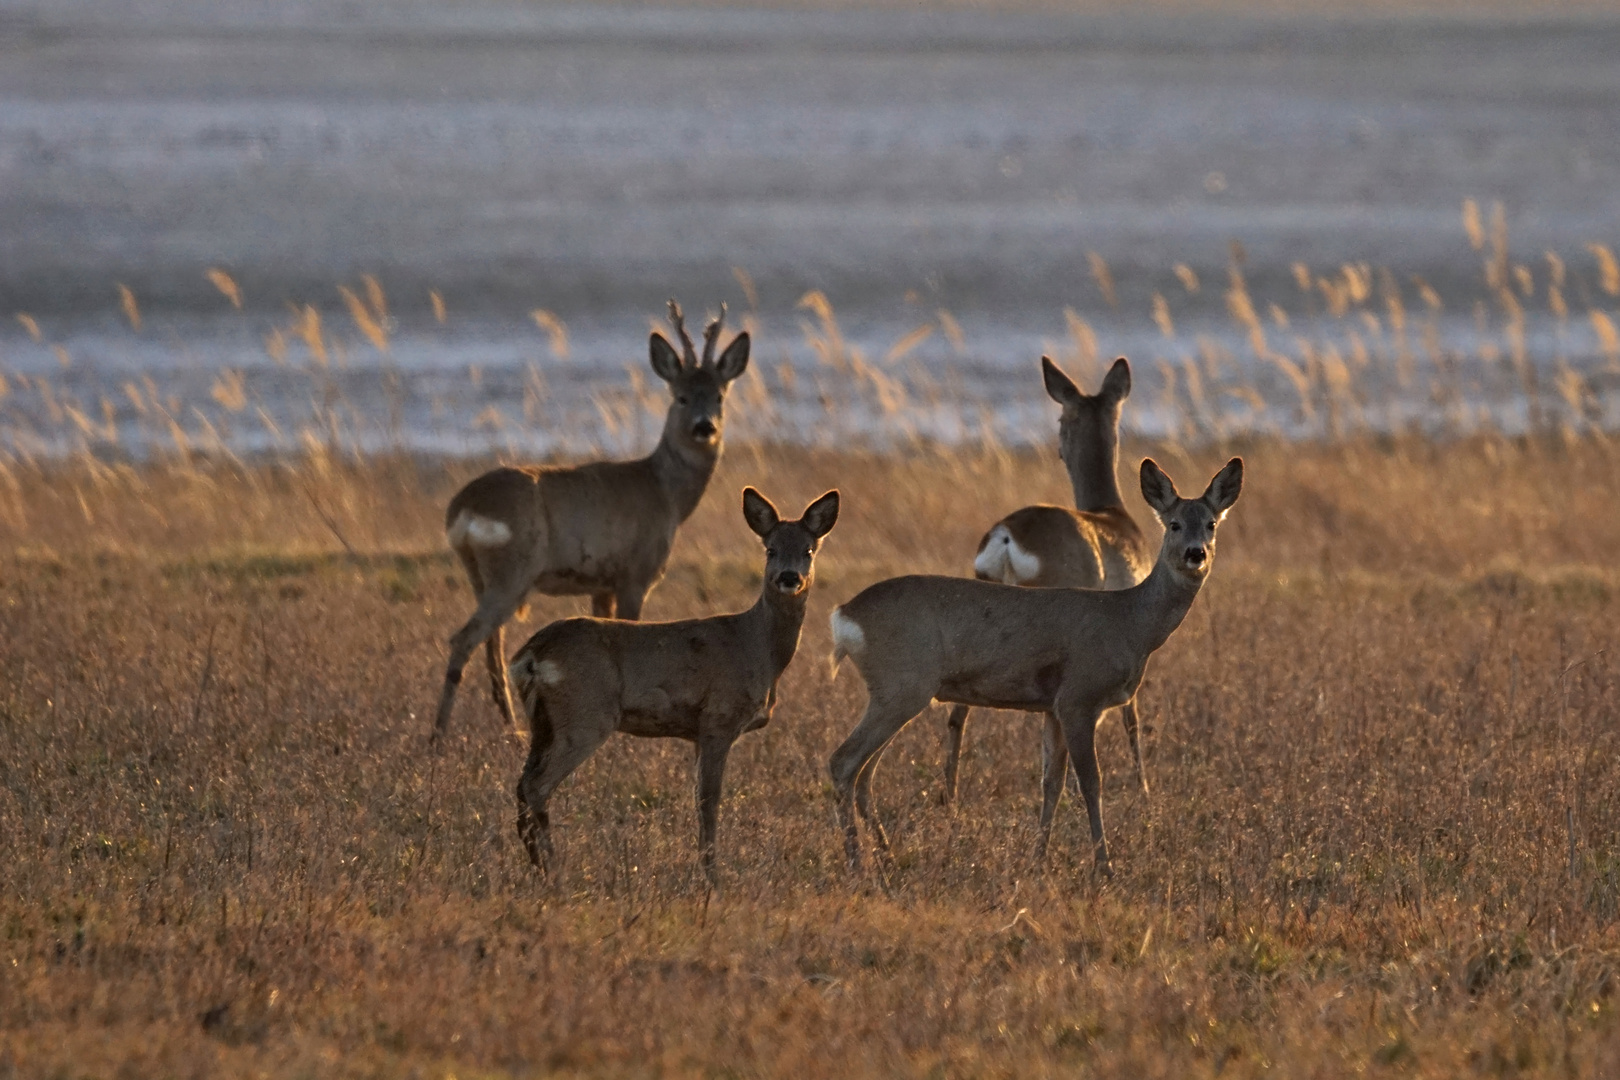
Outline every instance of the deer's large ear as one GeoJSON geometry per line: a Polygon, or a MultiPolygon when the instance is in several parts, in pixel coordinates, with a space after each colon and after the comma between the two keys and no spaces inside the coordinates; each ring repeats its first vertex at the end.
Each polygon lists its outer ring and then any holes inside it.
{"type": "Polygon", "coordinates": [[[1114,363],[1105,377],[1099,395],[1117,402],[1127,398],[1132,388],[1132,378],[1130,366],[1125,357],[1120,357],[1114,363]]]}
{"type": "Polygon", "coordinates": [[[1242,486],[1244,466],[1241,457],[1234,457],[1212,479],[1202,498],[1215,512],[1218,518],[1224,515],[1238,499],[1242,486]]]}
{"type": "Polygon", "coordinates": [[[743,510],[745,519],[751,530],[763,538],[779,524],[780,518],[772,503],[752,487],[747,487],[743,493],[743,510]]]}
{"type": "Polygon", "coordinates": [[[1157,514],[1162,515],[1169,512],[1179,500],[1179,495],[1171,478],[1149,457],[1142,460],[1140,471],[1141,491],[1146,502],[1157,514]]]}
{"type": "Polygon", "coordinates": [[[716,366],[716,374],[722,382],[728,383],[740,377],[746,369],[749,360],[751,345],[750,335],[746,331],[737,335],[721,355],[716,366]]]}
{"type": "Polygon", "coordinates": [[[836,523],[840,506],[840,493],[835,489],[824,494],[807,507],[800,521],[818,540],[830,532],[836,523]]]}
{"type": "Polygon", "coordinates": [[[655,331],[650,334],[649,344],[650,364],[656,375],[667,382],[674,382],[682,373],[682,362],[679,355],[663,335],[655,331]]]}
{"type": "Polygon", "coordinates": [[[1043,356],[1041,360],[1043,379],[1047,393],[1055,402],[1066,406],[1072,403],[1077,403],[1085,397],[1074,383],[1049,357],[1043,356]]]}

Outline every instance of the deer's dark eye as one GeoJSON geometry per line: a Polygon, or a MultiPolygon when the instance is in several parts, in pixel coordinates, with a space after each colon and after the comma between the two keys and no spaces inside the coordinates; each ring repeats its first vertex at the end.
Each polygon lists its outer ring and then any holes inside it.
{"type": "Polygon", "coordinates": [[[687,395],[678,395],[676,399],[677,403],[684,406],[690,403],[687,395]]]}
{"type": "Polygon", "coordinates": [[[776,557],[778,553],[776,549],[768,546],[767,551],[767,556],[772,558],[776,557]]]}
{"type": "Polygon", "coordinates": [[[1175,532],[1180,532],[1182,528],[1181,524],[1178,522],[1172,522],[1169,526],[1170,531],[1175,532]]]}

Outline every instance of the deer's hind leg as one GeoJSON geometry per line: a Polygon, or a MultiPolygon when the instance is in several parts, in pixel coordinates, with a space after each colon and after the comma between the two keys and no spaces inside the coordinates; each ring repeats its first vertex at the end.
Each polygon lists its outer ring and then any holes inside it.
{"type": "Polygon", "coordinates": [[[932,688],[920,691],[874,689],[869,686],[869,700],[861,721],[834,753],[829,762],[829,772],[835,788],[840,824],[844,834],[846,854],[851,870],[859,868],[858,834],[854,816],[857,785],[861,788],[862,815],[874,829],[874,837],[886,848],[887,840],[871,811],[870,786],[876,759],[895,734],[928,705],[932,698],[932,688]]]}
{"type": "MultiPolygon", "coordinates": [[[[528,593],[528,581],[518,577],[487,588],[480,594],[477,607],[471,618],[450,639],[450,654],[435,724],[435,738],[446,729],[464,667],[474,651],[498,633],[528,593]]],[[[507,691],[503,711],[515,726],[515,718],[507,691]]],[[[498,681],[504,691],[506,683],[503,663],[498,681]]],[[[493,656],[491,662],[491,679],[496,680],[493,656]]],[[[492,576],[481,568],[483,578],[487,581],[492,576]]],[[[504,654],[498,643],[496,649],[504,654]]]]}
{"type": "Polygon", "coordinates": [[[511,698],[505,658],[504,637],[504,625],[498,625],[485,643],[485,659],[491,683],[492,698],[506,722],[520,738],[524,735],[523,727],[518,718],[511,698]]]}
{"type": "Polygon", "coordinates": [[[1033,853],[1033,861],[1038,866],[1044,862],[1056,809],[1062,794],[1065,777],[1068,772],[1069,753],[1061,726],[1055,716],[1050,713],[1044,716],[1042,751],[1042,804],[1039,821],[1037,841],[1033,853]]]}
{"type": "Polygon", "coordinates": [[[855,803],[857,811],[871,832],[875,846],[886,854],[890,848],[889,840],[880,820],[874,811],[871,791],[876,769],[884,752],[889,744],[885,743],[866,762],[855,779],[855,803]]]}
{"type": "Polygon", "coordinates": [[[616,728],[612,717],[604,713],[594,722],[566,722],[576,711],[571,709],[556,717],[544,697],[535,698],[534,736],[525,768],[516,788],[518,804],[517,827],[533,864],[544,873],[548,872],[556,859],[550,833],[549,799],[557,787],[601,746],[616,728]]]}
{"type": "Polygon", "coordinates": [[[645,599],[650,589],[650,585],[634,584],[625,584],[618,588],[615,595],[616,617],[628,621],[639,621],[645,599]]]}

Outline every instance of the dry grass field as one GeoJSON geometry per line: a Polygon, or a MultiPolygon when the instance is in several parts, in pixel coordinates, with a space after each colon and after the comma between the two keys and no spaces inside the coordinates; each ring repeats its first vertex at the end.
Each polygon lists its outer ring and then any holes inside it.
{"type": "MultiPolygon", "coordinates": [[[[844,870],[824,764],[864,700],[854,672],[828,677],[826,611],[869,581],[904,570],[964,571],[983,528],[1016,504],[1067,498],[1055,457],[919,445],[891,455],[734,446],[648,605],[651,619],[735,609],[752,602],[762,558],[736,504],[746,482],[795,509],[830,485],[844,490],[844,516],[824,547],[805,635],[771,726],[737,744],[720,821],[720,891],[709,893],[696,869],[691,750],[683,744],[615,739],[564,785],[553,805],[562,869],[550,884],[532,872],[512,826],[522,747],[502,733],[475,664],[443,750],[426,745],[446,639],[471,606],[439,533],[442,503],[478,464],[312,458],[267,465],[14,463],[0,493],[0,1076],[807,1076],[1615,1075],[1620,1072],[1620,655],[1619,454],[1604,438],[1431,442],[1367,437],[1330,444],[1238,443],[1196,451],[1127,444],[1126,470],[1152,452],[1186,488],[1200,487],[1229,451],[1250,465],[1208,587],[1143,684],[1153,795],[1136,791],[1117,722],[1103,730],[1104,806],[1117,874],[1094,880],[1082,816],[1066,796],[1046,873],[1028,867],[1038,799],[1038,725],[1020,714],[982,714],[970,729],[958,809],[938,806],[943,709],[920,717],[885,758],[876,796],[898,846],[893,867],[853,879],[844,870]]],[[[542,598],[527,629],[584,605],[542,598]]]]}

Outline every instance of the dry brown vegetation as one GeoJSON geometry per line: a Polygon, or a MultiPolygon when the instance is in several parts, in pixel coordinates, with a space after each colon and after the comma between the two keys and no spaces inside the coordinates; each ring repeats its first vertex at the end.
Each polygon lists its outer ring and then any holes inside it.
{"type": "MultiPolygon", "coordinates": [[[[476,464],[315,458],[270,465],[16,463],[0,503],[0,1075],[1115,1075],[1614,1075],[1620,1064],[1615,981],[1620,975],[1620,650],[1616,650],[1620,466],[1611,443],[1589,439],[1227,444],[1202,451],[1127,445],[1127,462],[1151,451],[1189,488],[1235,449],[1250,467],[1206,593],[1152,667],[1143,691],[1154,794],[1136,791],[1117,723],[1101,739],[1115,879],[1093,880],[1083,820],[1066,797],[1045,875],[1027,867],[1038,802],[1038,726],[1020,715],[988,714],[970,730],[958,811],[937,807],[944,711],[921,717],[886,756],[876,795],[898,845],[894,867],[853,881],[844,871],[824,763],[860,710],[859,679],[827,672],[826,610],[877,576],[922,569],[962,573],[987,523],[1030,498],[1065,498],[1058,462],[1041,455],[924,447],[888,455],[734,447],[648,605],[652,619],[737,608],[751,601],[762,559],[736,504],[746,482],[793,506],[837,484],[846,512],[825,546],[805,637],[771,726],[737,744],[720,825],[721,892],[708,894],[696,869],[691,750],[681,743],[615,739],[566,783],[553,803],[562,868],[550,885],[531,870],[512,825],[522,749],[504,737],[480,678],[460,700],[448,748],[434,755],[425,743],[445,645],[468,603],[439,531],[442,502],[476,464]]],[[[543,598],[529,627],[582,605],[543,598]]]]}

